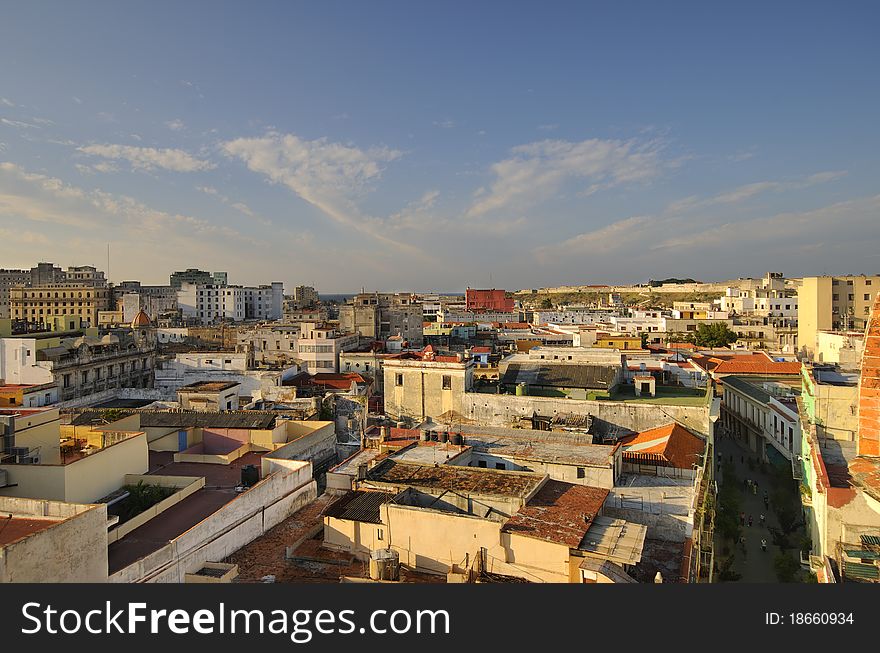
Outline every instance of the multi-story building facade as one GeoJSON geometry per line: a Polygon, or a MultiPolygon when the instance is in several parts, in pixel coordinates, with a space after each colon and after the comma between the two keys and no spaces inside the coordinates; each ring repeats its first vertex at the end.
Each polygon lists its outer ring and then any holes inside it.
{"type": "Polygon", "coordinates": [[[253,352],[255,360],[270,363],[283,363],[296,362],[302,370],[311,374],[333,372],[339,372],[339,357],[342,352],[357,349],[359,338],[357,334],[345,334],[323,323],[304,322],[292,325],[285,324],[259,328],[239,335],[240,344],[249,344],[253,352]]]}
{"type": "Polygon", "coordinates": [[[506,298],[506,290],[498,289],[479,289],[467,288],[465,297],[466,299],[466,307],[468,310],[509,312],[514,310],[515,302],[513,298],[506,298]]]}
{"type": "Polygon", "coordinates": [[[868,320],[874,299],[880,291],[880,276],[863,276],[844,276],[804,277],[798,290],[798,345],[807,357],[812,358],[816,347],[817,335],[819,331],[864,330],[868,320]]]}
{"type": "Polygon", "coordinates": [[[319,302],[319,296],[314,287],[301,285],[294,288],[294,294],[293,298],[299,308],[311,308],[319,302]]]}
{"type": "Polygon", "coordinates": [[[246,320],[277,320],[282,318],[283,285],[280,281],[271,284],[255,287],[207,285],[184,283],[177,293],[177,302],[184,318],[207,324],[225,320],[239,321],[246,320]]]}
{"type": "Polygon", "coordinates": [[[461,396],[473,388],[475,363],[461,355],[439,355],[429,346],[422,352],[401,355],[399,358],[385,358],[384,363],[384,406],[386,414],[395,419],[410,419],[419,423],[427,417],[437,418],[452,411],[459,411],[461,396]]]}
{"type": "Polygon", "coordinates": [[[0,269],[0,319],[7,319],[11,317],[10,312],[10,289],[22,287],[30,283],[31,276],[31,272],[27,270],[9,269],[0,269]]]}
{"type": "Polygon", "coordinates": [[[201,285],[227,285],[228,281],[228,274],[225,272],[216,272],[212,273],[195,268],[191,268],[184,271],[175,271],[170,276],[170,286],[177,289],[186,283],[201,285]]]}
{"type": "Polygon", "coordinates": [[[385,340],[392,336],[399,335],[413,347],[421,347],[423,340],[423,311],[420,298],[410,293],[376,293],[359,293],[347,304],[340,307],[339,313],[340,329],[347,333],[358,333],[364,337],[376,340],[385,340]]]}
{"type": "Polygon", "coordinates": [[[55,384],[59,401],[68,401],[115,388],[150,388],[153,384],[155,361],[155,344],[149,335],[144,336],[138,331],[118,331],[100,336],[85,336],[62,338],[49,334],[43,334],[39,337],[0,338],[0,374],[10,383],[34,385],[55,384]]]}
{"type": "Polygon", "coordinates": [[[97,287],[107,287],[107,282],[104,272],[99,270],[93,266],[70,266],[65,273],[65,282],[72,284],[89,285],[97,287]]]}
{"type": "Polygon", "coordinates": [[[79,317],[91,326],[98,325],[98,312],[110,310],[111,291],[105,287],[61,283],[40,286],[33,286],[10,289],[10,317],[14,320],[20,320],[36,323],[46,323],[50,317],[70,315],[79,317]]]}

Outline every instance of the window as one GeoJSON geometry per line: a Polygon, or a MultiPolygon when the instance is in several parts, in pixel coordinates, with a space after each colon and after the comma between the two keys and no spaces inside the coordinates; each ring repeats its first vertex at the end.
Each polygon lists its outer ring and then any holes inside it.
{"type": "Polygon", "coordinates": [[[854,299],[854,294],[848,294],[848,299],[849,301],[853,301],[854,299]]]}
{"type": "Polygon", "coordinates": [[[833,301],[839,301],[839,294],[834,293],[832,297],[833,301]]]}
{"type": "Polygon", "coordinates": [[[696,331],[697,329],[696,325],[694,324],[689,324],[691,325],[687,325],[687,331],[696,331]]]}
{"type": "Polygon", "coordinates": [[[478,461],[478,467],[482,468],[486,468],[487,466],[487,464],[485,460],[482,460],[478,461]]]}
{"type": "Polygon", "coordinates": [[[395,374],[395,385],[401,388],[404,384],[404,375],[400,373],[395,374]]]}
{"type": "Polygon", "coordinates": [[[451,375],[443,375],[442,378],[442,389],[445,390],[451,390],[451,375]]]}
{"type": "Polygon", "coordinates": [[[496,469],[502,470],[506,470],[506,466],[505,463],[496,463],[495,466],[496,469]]]}
{"type": "Polygon", "coordinates": [[[869,286],[872,285],[872,280],[868,279],[865,280],[865,285],[869,286]]]}
{"type": "Polygon", "coordinates": [[[224,363],[226,364],[230,364],[232,363],[232,359],[224,359],[224,363]]]}
{"type": "Polygon", "coordinates": [[[384,530],[380,528],[378,529],[377,530],[377,540],[383,540],[384,535],[383,531],[384,530]]]}
{"type": "Polygon", "coordinates": [[[84,383],[84,384],[88,382],[88,373],[87,371],[83,371],[82,374],[81,379],[82,377],[82,383],[84,383]]]}
{"type": "Polygon", "coordinates": [[[870,295],[869,293],[865,293],[863,297],[864,300],[866,301],[870,300],[870,295]]]}
{"type": "Polygon", "coordinates": [[[581,479],[585,478],[585,468],[581,467],[577,467],[577,478],[581,479]]]}
{"type": "Polygon", "coordinates": [[[68,388],[70,387],[71,375],[69,374],[64,374],[63,377],[63,388],[68,388]]]}

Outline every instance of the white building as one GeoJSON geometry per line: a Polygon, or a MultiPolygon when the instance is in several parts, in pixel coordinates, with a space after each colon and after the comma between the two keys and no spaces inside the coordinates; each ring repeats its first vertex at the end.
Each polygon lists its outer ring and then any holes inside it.
{"type": "Polygon", "coordinates": [[[255,287],[208,285],[183,283],[178,293],[178,305],[184,318],[194,319],[206,324],[224,320],[242,321],[247,320],[281,320],[283,313],[283,283],[274,281],[272,284],[255,287]]]}

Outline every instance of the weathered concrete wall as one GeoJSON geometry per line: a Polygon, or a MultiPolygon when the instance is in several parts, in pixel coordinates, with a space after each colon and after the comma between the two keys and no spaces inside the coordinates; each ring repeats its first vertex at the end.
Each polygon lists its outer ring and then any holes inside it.
{"type": "Polygon", "coordinates": [[[0,498],[0,512],[6,512],[25,517],[58,517],[67,519],[24,539],[0,548],[0,583],[12,582],[31,583],[51,581],[56,582],[106,582],[108,577],[107,534],[106,526],[107,516],[106,505],[82,505],[27,499],[0,498]]]}
{"type": "Polygon", "coordinates": [[[162,548],[110,576],[110,582],[184,582],[185,574],[195,572],[204,562],[221,560],[261,535],[304,506],[317,498],[317,485],[311,478],[311,464],[298,461],[273,461],[270,475],[162,548]]]}
{"type": "Polygon", "coordinates": [[[523,417],[529,417],[536,412],[541,415],[552,416],[557,414],[592,415],[594,423],[599,430],[610,430],[613,426],[629,429],[637,432],[661,426],[677,421],[693,431],[708,437],[711,432],[710,409],[709,402],[700,406],[686,406],[632,402],[578,400],[529,396],[500,395],[473,393],[462,393],[461,414],[481,425],[494,426],[510,426],[523,417]]]}

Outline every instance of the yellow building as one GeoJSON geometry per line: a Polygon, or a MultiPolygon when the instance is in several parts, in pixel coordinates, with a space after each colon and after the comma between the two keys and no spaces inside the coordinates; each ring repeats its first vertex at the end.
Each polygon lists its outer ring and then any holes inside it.
{"type": "Polygon", "coordinates": [[[641,337],[623,336],[599,336],[592,347],[601,348],[609,348],[623,350],[637,350],[642,349],[641,337]]]}
{"type": "Polygon", "coordinates": [[[863,331],[869,318],[873,300],[880,291],[880,276],[823,276],[821,277],[804,277],[798,291],[798,345],[812,356],[815,350],[819,331],[855,330],[863,331]]]}
{"type": "Polygon", "coordinates": [[[46,322],[52,317],[69,315],[78,317],[89,322],[89,326],[97,326],[99,311],[110,311],[110,289],[85,285],[51,284],[46,286],[14,288],[10,289],[10,317],[15,320],[25,320],[31,322],[46,322]]]}

